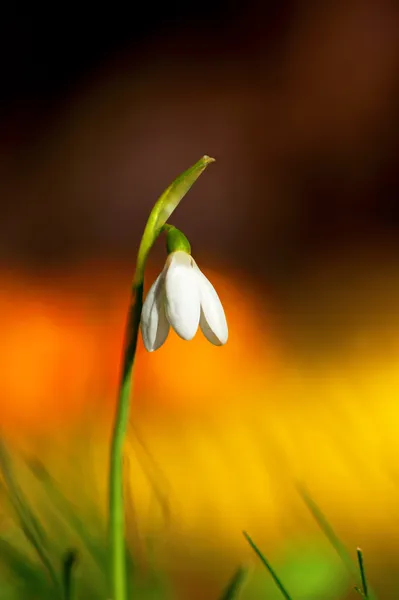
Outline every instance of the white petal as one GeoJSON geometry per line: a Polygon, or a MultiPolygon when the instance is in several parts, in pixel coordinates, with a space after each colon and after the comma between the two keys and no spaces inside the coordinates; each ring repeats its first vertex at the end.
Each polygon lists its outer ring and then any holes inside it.
{"type": "Polygon", "coordinates": [[[200,326],[203,333],[208,340],[213,344],[218,346],[223,345],[228,341],[228,327],[223,307],[216,291],[210,282],[197,266],[196,268],[197,276],[200,283],[201,305],[201,309],[200,326]]]}
{"type": "Polygon", "coordinates": [[[144,303],[142,311],[141,322],[142,335],[145,347],[149,353],[161,347],[166,340],[169,332],[169,324],[166,316],[164,300],[165,291],[164,288],[164,281],[165,273],[162,272],[151,287],[144,303]]]}
{"type": "Polygon", "coordinates": [[[193,266],[193,260],[186,252],[178,251],[171,254],[168,261],[165,279],[166,303],[166,314],[170,324],[179,336],[186,341],[191,340],[195,335],[198,328],[200,316],[200,297],[197,273],[193,266]]]}

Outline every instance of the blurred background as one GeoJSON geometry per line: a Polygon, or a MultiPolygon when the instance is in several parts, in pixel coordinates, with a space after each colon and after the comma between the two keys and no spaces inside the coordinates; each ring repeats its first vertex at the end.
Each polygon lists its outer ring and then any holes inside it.
{"type": "MultiPolygon", "coordinates": [[[[72,4],[9,10],[0,24],[1,97],[0,102],[0,424],[9,444],[43,460],[72,498],[83,479],[92,483],[78,496],[82,512],[105,496],[106,452],[115,401],[124,321],[136,253],[145,221],[157,197],[177,175],[206,153],[216,158],[179,207],[171,220],[189,236],[196,260],[215,285],[225,306],[231,338],[224,348],[213,348],[198,336],[189,346],[173,335],[159,352],[148,356],[139,345],[130,443],[131,488],[139,534],[132,530],[132,541],[150,533],[168,550],[160,552],[181,598],[213,597],[236,563],[252,559],[241,532],[246,528],[272,559],[294,543],[318,554],[324,541],[294,485],[301,479],[352,552],[360,544],[366,553],[369,574],[382,597],[391,598],[398,579],[395,555],[399,550],[399,405],[399,169],[399,4],[394,0],[240,2],[216,0],[211,4],[113,5],[86,10],[72,4]]],[[[165,251],[161,242],[153,251],[148,273],[148,286],[162,267],[165,251]]],[[[333,597],[345,597],[346,586],[333,597]]]]}

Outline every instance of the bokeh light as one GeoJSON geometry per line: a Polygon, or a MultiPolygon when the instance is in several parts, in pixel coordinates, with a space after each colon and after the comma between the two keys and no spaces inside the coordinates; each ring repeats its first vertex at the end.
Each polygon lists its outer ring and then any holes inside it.
{"type": "MultiPolygon", "coordinates": [[[[98,26],[72,10],[62,18],[68,32],[46,26],[39,9],[4,20],[0,44],[5,62],[0,117],[0,193],[3,211],[0,221],[0,429],[13,451],[44,464],[83,515],[105,514],[107,451],[115,404],[125,318],[136,253],[145,222],[154,201],[175,176],[206,153],[217,158],[177,209],[172,221],[189,237],[196,261],[216,286],[226,310],[231,338],[224,348],[213,348],[200,333],[188,345],[171,332],[165,347],[148,355],[139,341],[127,453],[130,497],[128,521],[129,543],[140,550],[143,536],[153,536],[161,548],[161,563],[180,582],[182,598],[213,597],[239,562],[254,558],[241,533],[246,528],[276,561],[293,547],[304,548],[303,557],[323,554],[328,545],[297,492],[297,481],[305,483],[343,541],[354,551],[359,544],[366,551],[368,572],[381,597],[392,598],[398,582],[395,558],[399,550],[398,394],[399,390],[399,240],[398,182],[399,8],[395,0],[333,2],[225,3],[220,0],[204,15],[193,5],[158,12],[144,5],[134,21],[116,10],[97,11],[98,26]]],[[[162,267],[165,255],[162,243],[156,243],[146,277],[146,290],[162,267]]],[[[19,462],[18,476],[38,508],[43,494],[19,462]]]]}

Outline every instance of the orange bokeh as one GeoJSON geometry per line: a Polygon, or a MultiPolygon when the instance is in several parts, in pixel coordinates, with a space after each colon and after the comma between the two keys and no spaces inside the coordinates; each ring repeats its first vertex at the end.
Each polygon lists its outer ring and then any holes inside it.
{"type": "MultiPolygon", "coordinates": [[[[117,387],[123,330],[128,298],[129,274],[118,273],[115,269],[98,271],[89,268],[75,276],[45,282],[21,281],[14,277],[3,275],[3,291],[0,297],[0,325],[2,333],[2,344],[0,350],[0,421],[7,430],[38,430],[74,421],[84,412],[95,410],[97,415],[113,406],[117,387]]],[[[215,410],[215,400],[221,407],[232,398],[238,382],[248,381],[256,370],[272,361],[270,342],[267,333],[259,337],[259,328],[266,326],[262,306],[250,292],[227,277],[208,273],[219,292],[225,306],[230,328],[230,340],[224,348],[215,348],[200,334],[188,344],[180,340],[172,331],[165,346],[156,353],[146,354],[140,338],[135,374],[136,401],[142,410],[215,410]]]]}
{"type": "Polygon", "coordinates": [[[2,425],[8,430],[21,427],[35,428],[41,424],[56,423],[79,413],[85,394],[90,388],[90,378],[94,375],[99,354],[92,326],[87,321],[86,312],[77,300],[65,297],[55,290],[40,290],[28,285],[21,286],[17,282],[8,280],[7,292],[0,297],[0,325],[2,333],[2,342],[0,350],[0,417],[2,425]]]}

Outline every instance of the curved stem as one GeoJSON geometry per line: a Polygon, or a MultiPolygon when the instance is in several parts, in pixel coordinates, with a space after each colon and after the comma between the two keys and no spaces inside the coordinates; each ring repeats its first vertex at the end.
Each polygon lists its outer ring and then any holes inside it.
{"type": "Polygon", "coordinates": [[[153,245],[163,229],[168,219],[194,183],[205,169],[214,159],[205,155],[198,162],[176,178],[172,184],[165,190],[154,206],[147,222],[139,248],[126,329],[121,378],[111,444],[108,488],[109,492],[109,527],[108,534],[109,538],[111,585],[111,594],[112,600],[127,600],[127,579],[125,529],[125,519],[123,485],[123,450],[128,427],[132,376],[137,345],[143,301],[144,271],[148,255],[153,245]]]}
{"type": "Polygon", "coordinates": [[[143,282],[133,286],[131,303],[129,309],[126,328],[122,370],[117,409],[113,430],[110,457],[109,486],[109,537],[111,557],[111,591],[113,600],[127,600],[127,583],[125,537],[125,524],[123,482],[123,448],[129,420],[129,410],[132,375],[137,344],[143,299],[143,282]]]}

